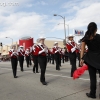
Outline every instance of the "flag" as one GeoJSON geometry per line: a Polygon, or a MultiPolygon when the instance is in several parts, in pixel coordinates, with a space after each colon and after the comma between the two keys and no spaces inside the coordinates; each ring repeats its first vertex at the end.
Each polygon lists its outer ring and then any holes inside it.
{"type": "Polygon", "coordinates": [[[88,67],[85,63],[83,66],[78,69],[74,71],[73,75],[73,79],[79,78],[82,74],[83,75],[86,70],[88,70],[88,67]]]}

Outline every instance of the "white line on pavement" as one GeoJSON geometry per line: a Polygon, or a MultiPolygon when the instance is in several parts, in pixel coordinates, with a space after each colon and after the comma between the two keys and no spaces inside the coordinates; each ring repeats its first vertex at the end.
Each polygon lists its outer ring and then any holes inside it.
{"type": "MultiPolygon", "coordinates": [[[[52,76],[56,76],[54,77],[60,76],[58,77],[68,78],[72,79],[72,77],[60,75],[51,74],[47,74],[45,75],[52,76]]],[[[78,78],[78,79],[82,80],[89,81],[90,79],[78,78]]],[[[0,68],[2,69],[11,70],[13,69],[6,68],[0,68]]],[[[23,72],[27,72],[34,73],[30,71],[25,71],[23,72]]],[[[21,70],[16,70],[19,71],[21,70]]],[[[40,74],[39,72],[38,74],[40,74]]]]}

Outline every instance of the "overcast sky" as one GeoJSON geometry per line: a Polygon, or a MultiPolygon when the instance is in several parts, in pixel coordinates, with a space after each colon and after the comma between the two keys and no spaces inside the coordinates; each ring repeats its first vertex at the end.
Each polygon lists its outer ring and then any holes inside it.
{"type": "Polygon", "coordinates": [[[64,38],[64,33],[63,20],[61,17],[57,16],[53,16],[53,14],[57,14],[62,16],[65,17],[66,20],[66,35],[68,35],[68,27],[67,25],[69,25],[69,33],[73,33],[73,29],[77,29],[86,31],[88,23],[92,22],[96,22],[98,26],[98,33],[100,33],[100,0],[0,0],[0,42],[3,42],[3,44],[8,44],[12,42],[10,41],[12,40],[4,38],[7,37],[5,36],[13,38],[14,41],[18,41],[20,37],[29,36],[34,37],[34,41],[40,36],[42,35],[46,37],[51,37],[64,38]],[[18,5],[15,5],[15,3],[18,3],[18,5]],[[59,25],[58,24],[58,23],[63,23],[59,25]]]}

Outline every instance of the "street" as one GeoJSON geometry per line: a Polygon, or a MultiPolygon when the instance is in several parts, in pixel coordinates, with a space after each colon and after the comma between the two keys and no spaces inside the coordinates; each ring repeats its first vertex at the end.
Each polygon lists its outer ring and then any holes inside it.
{"type": "MultiPolygon", "coordinates": [[[[68,62],[62,63],[61,70],[59,71],[55,70],[55,65],[49,64],[48,62],[46,73],[46,81],[49,83],[47,84],[49,85],[45,86],[40,83],[40,73],[37,73],[36,74],[32,72],[33,65],[28,68],[26,66],[26,62],[24,62],[24,72],[21,72],[20,69],[19,64],[18,67],[17,74],[18,78],[17,79],[13,78],[12,68],[11,67],[11,63],[9,62],[0,62],[0,100],[90,100],[92,99],[85,96],[87,95],[84,95],[90,91],[89,89],[90,85],[88,70],[79,78],[75,80],[72,80],[74,79],[70,77],[70,72],[71,68],[70,67],[70,63],[68,62]]],[[[97,86],[97,93],[96,92],[97,98],[94,100],[99,100],[99,86],[97,86]]],[[[99,78],[98,78],[98,82],[97,85],[99,84],[99,78]]],[[[98,74],[97,73],[97,78],[98,76],[98,74]]],[[[40,68],[39,71],[40,72],[40,68]]],[[[77,64],[78,66],[78,63],[77,64]]]]}

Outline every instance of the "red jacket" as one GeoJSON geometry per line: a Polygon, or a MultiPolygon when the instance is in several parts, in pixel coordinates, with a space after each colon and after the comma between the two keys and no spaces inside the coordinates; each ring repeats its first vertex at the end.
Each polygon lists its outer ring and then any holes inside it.
{"type": "Polygon", "coordinates": [[[28,56],[30,56],[30,51],[29,53],[26,49],[25,54],[26,58],[28,56]]]}
{"type": "MultiPolygon", "coordinates": [[[[68,51],[68,52],[72,52],[71,50],[74,46],[75,48],[75,42],[73,41],[74,42],[68,41],[66,45],[66,47],[68,51]]],[[[76,50],[75,49],[75,51],[76,51],[76,50]]]]}
{"type": "Polygon", "coordinates": [[[54,46],[52,49],[53,49],[52,52],[54,54],[59,54],[60,50],[59,52],[59,47],[54,46]]]}
{"type": "Polygon", "coordinates": [[[47,56],[48,53],[51,53],[49,49],[44,45],[43,45],[40,43],[39,43],[37,48],[35,49],[38,55],[43,56],[47,56]],[[46,48],[46,52],[43,51],[44,48],[46,48]]]}
{"type": "Polygon", "coordinates": [[[13,58],[17,58],[18,54],[19,53],[14,54],[14,50],[12,48],[9,52],[10,57],[13,58]]]}
{"type": "Polygon", "coordinates": [[[32,51],[32,55],[38,56],[38,47],[39,49],[38,44],[37,46],[33,46],[32,51]]]}
{"type": "Polygon", "coordinates": [[[25,51],[20,49],[19,48],[18,55],[20,56],[24,56],[25,55],[25,51]]]}

